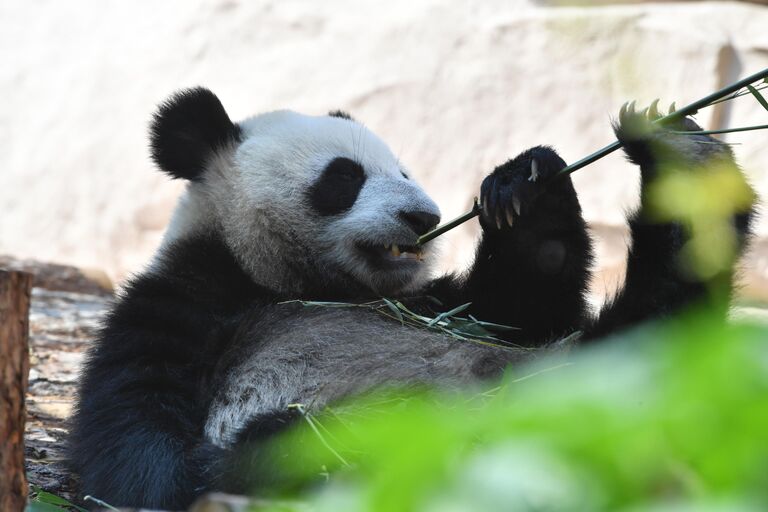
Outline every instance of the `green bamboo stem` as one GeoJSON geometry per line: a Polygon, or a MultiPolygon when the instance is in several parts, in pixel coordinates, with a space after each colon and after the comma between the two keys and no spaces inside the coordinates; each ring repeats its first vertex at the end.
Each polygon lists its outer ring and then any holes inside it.
{"type": "Polygon", "coordinates": [[[437,237],[478,215],[480,210],[477,198],[475,198],[474,205],[472,210],[438,227],[422,236],[417,240],[417,244],[421,245],[437,237]]]}
{"type": "Polygon", "coordinates": [[[757,126],[740,127],[736,128],[724,129],[712,130],[690,131],[671,131],[668,133],[672,133],[682,135],[712,135],[732,133],[751,131],[761,130],[768,129],[768,125],[755,125],[757,126]]]}
{"type": "MultiPolygon", "coordinates": [[[[751,94],[751,92],[747,90],[742,91],[738,91],[733,94],[712,102],[709,106],[717,105],[717,104],[735,99],[739,97],[751,94]]],[[[765,83],[757,86],[755,90],[760,91],[768,89],[768,80],[765,83]]]]}
{"type": "MultiPolygon", "coordinates": [[[[723,88],[661,118],[657,119],[654,123],[663,125],[672,123],[693,114],[719,100],[755,82],[768,79],[768,67],[735,83],[723,88]]],[[[480,214],[480,208],[476,200],[472,210],[419,237],[417,241],[417,245],[422,245],[480,214]]],[[[614,142],[568,166],[561,170],[554,178],[568,175],[614,152],[622,147],[622,143],[618,141],[614,142]]],[[[712,133],[713,131],[704,132],[700,131],[694,133],[701,134],[712,133]]],[[[734,131],[745,131],[738,129],[730,129],[734,131]]],[[[755,127],[748,127],[752,129],[762,129],[755,127]]],[[[728,133],[723,130],[719,133],[728,133]]]]}

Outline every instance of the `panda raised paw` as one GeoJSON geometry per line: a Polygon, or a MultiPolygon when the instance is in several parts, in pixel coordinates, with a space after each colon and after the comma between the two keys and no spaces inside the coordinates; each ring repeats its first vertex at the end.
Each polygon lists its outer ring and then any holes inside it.
{"type": "Polygon", "coordinates": [[[485,231],[506,231],[522,220],[540,215],[548,202],[545,198],[562,198],[575,196],[569,177],[551,179],[567,166],[562,158],[551,148],[544,146],[539,146],[530,149],[494,169],[484,180],[481,186],[480,201],[480,222],[485,231]]]}
{"type": "Polygon", "coordinates": [[[685,117],[672,121],[658,122],[663,118],[676,112],[675,102],[670,105],[668,113],[659,110],[659,99],[655,99],[646,109],[636,110],[636,101],[625,103],[620,109],[617,122],[615,126],[619,140],[623,142],[633,140],[646,138],[662,131],[702,131],[701,127],[690,117],[685,117]]]}
{"type": "MultiPolygon", "coordinates": [[[[630,161],[640,166],[642,178],[645,182],[656,177],[660,165],[695,171],[705,164],[720,161],[733,161],[733,155],[728,145],[717,139],[708,135],[682,132],[698,132],[703,130],[690,116],[671,121],[660,122],[666,115],[658,109],[659,100],[655,100],[647,109],[637,111],[634,102],[623,105],[614,126],[615,133],[630,161]]],[[[673,113],[676,109],[672,103],[669,113],[673,113]]]]}

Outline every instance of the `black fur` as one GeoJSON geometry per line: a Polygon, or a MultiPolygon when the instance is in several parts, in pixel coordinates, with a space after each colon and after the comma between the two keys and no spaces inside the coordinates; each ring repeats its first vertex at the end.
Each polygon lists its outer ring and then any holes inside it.
{"type": "Polygon", "coordinates": [[[337,215],[345,212],[353,206],[366,179],[365,171],[360,164],[347,158],[339,157],[330,162],[324,170],[320,177],[307,191],[307,197],[310,204],[317,213],[322,216],[337,215]]]}
{"type": "MultiPolygon", "coordinates": [[[[734,281],[734,266],[747,241],[754,212],[752,208],[734,214],[731,221],[737,237],[737,247],[730,265],[718,274],[704,279],[689,271],[680,260],[680,252],[689,238],[686,226],[676,222],[660,222],[654,219],[647,194],[648,187],[663,171],[664,165],[692,172],[707,172],[706,166],[719,164],[744,179],[727,144],[707,136],[684,136],[679,142],[685,144],[700,143],[701,152],[694,155],[687,154],[674,144],[674,138],[647,132],[650,128],[644,114],[624,112],[615,127],[616,137],[622,142],[628,159],[639,166],[642,186],[640,208],[629,217],[631,239],[624,287],[603,308],[597,320],[585,329],[584,341],[594,340],[649,319],[665,317],[683,310],[695,304],[706,303],[712,313],[725,318],[734,281]]],[[[685,118],[669,129],[695,131],[702,130],[693,120],[685,118]]]]}
{"type": "Polygon", "coordinates": [[[350,114],[345,111],[339,110],[333,110],[335,111],[330,111],[328,114],[329,116],[348,120],[354,120],[350,114]]]}
{"type": "Polygon", "coordinates": [[[219,237],[209,236],[178,242],[162,259],[157,271],[146,273],[131,282],[125,289],[108,318],[95,349],[90,352],[83,371],[80,396],[69,441],[69,458],[80,477],[82,489],[115,505],[134,505],[139,502],[149,507],[174,509],[186,505],[213,480],[214,462],[221,458],[221,450],[203,441],[202,429],[210,399],[210,379],[216,363],[228,346],[242,314],[274,299],[273,293],[254,284],[240,268],[219,237]]]}
{"type": "MultiPolygon", "coordinates": [[[[285,454],[274,453],[274,448],[268,442],[304,418],[297,409],[286,409],[257,417],[239,434],[236,444],[238,449],[229,453],[218,477],[217,488],[224,492],[240,493],[257,490],[262,496],[276,494],[288,490],[292,483],[290,478],[279,465],[274,464],[275,460],[285,454]]],[[[300,454],[292,454],[292,457],[300,457],[300,454]]]]}
{"type": "MultiPolygon", "coordinates": [[[[242,492],[253,482],[238,481],[230,471],[258,465],[259,486],[279,485],[280,475],[270,475],[269,461],[282,454],[269,453],[263,442],[297,420],[296,411],[279,411],[259,417],[240,435],[240,446],[251,448],[231,453],[206,443],[203,428],[213,392],[218,386],[213,378],[242,354],[235,340],[250,321],[286,298],[253,283],[216,233],[209,233],[178,242],[164,251],[155,267],[132,281],[118,299],[85,366],[70,441],[70,460],[81,479],[83,490],[113,504],[176,509],[186,507],[194,497],[211,488],[242,492]]],[[[674,261],[687,236],[680,225],[650,223],[643,205],[630,221],[633,240],[625,288],[594,323],[588,320],[585,297],[592,259],[591,244],[571,178],[554,177],[566,164],[550,147],[536,147],[496,168],[482,183],[481,197],[484,208],[480,220],[483,232],[473,267],[464,275],[439,277],[419,292],[441,300],[441,310],[472,301],[471,312],[476,318],[522,328],[508,336],[510,341],[537,346],[581,328],[593,338],[679,309],[701,299],[711,283],[686,279],[674,261]]],[[[154,127],[153,143],[158,164],[175,176],[196,179],[210,150],[236,136],[216,98],[203,90],[184,91],[162,106],[154,127]],[[185,147],[198,161],[183,154],[185,147]]],[[[335,159],[307,195],[312,206],[322,215],[341,214],[353,204],[365,178],[362,167],[349,159],[335,159]]],[[[646,136],[640,137],[617,130],[630,158],[640,166],[644,183],[654,178],[658,155],[646,136]]],[[[323,282],[300,298],[322,300],[372,299],[360,293],[350,298],[348,286],[326,287],[323,282]]],[[[747,235],[751,212],[743,212],[733,218],[743,240],[747,235]]],[[[433,309],[429,302],[397,297],[419,311],[433,309]]],[[[716,153],[734,166],[730,154],[716,153]]],[[[687,163],[694,173],[698,168],[695,159],[687,163]]],[[[419,231],[435,220],[423,219],[419,231]]],[[[721,277],[730,285],[731,274],[721,277]]]]}
{"type": "Polygon", "coordinates": [[[512,341],[526,345],[538,345],[579,328],[586,315],[586,293],[592,259],[591,243],[571,179],[566,177],[548,185],[548,180],[564,167],[566,163],[549,147],[536,147],[495,169],[484,181],[481,188],[481,199],[488,209],[479,218],[484,231],[472,269],[464,276],[446,276],[433,283],[430,293],[446,300],[451,307],[472,301],[471,311],[474,316],[493,322],[521,328],[507,336],[512,341]],[[537,160],[539,179],[530,181],[532,159],[537,160]],[[520,201],[520,216],[514,212],[513,200],[516,196],[520,201]],[[510,211],[513,218],[512,228],[507,225],[506,215],[510,211]],[[501,220],[501,229],[497,224],[497,219],[501,220]]]}
{"type": "Polygon", "coordinates": [[[198,87],[178,92],[160,106],[152,121],[150,129],[150,146],[153,160],[161,169],[172,177],[195,181],[200,179],[207,163],[216,150],[240,140],[240,128],[230,120],[220,101],[210,90],[198,87]]]}

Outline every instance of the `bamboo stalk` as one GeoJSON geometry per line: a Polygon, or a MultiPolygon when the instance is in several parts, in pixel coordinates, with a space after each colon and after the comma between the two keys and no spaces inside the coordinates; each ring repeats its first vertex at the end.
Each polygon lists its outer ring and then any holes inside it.
{"type": "MultiPolygon", "coordinates": [[[[725,87],[653,122],[660,125],[670,124],[683,118],[696,113],[701,109],[756,82],[768,79],[768,67],[756,73],[725,87]]],[[[417,241],[417,245],[422,245],[471,219],[480,213],[479,206],[476,201],[472,210],[419,237],[417,241]]],[[[618,141],[614,142],[568,166],[561,170],[555,177],[568,175],[614,152],[622,147],[622,143],[618,141]]],[[[713,133],[713,131],[697,132],[701,134],[713,133]]],[[[763,129],[758,127],[749,127],[753,129],[763,129]]],[[[745,131],[738,129],[730,129],[734,131],[745,131]]],[[[720,133],[730,133],[721,130],[720,133]]]]}
{"type": "Polygon", "coordinates": [[[672,133],[680,135],[711,135],[733,133],[759,130],[768,129],[768,125],[757,125],[755,126],[741,127],[726,129],[711,130],[691,131],[671,131],[668,133],[672,133]]]}

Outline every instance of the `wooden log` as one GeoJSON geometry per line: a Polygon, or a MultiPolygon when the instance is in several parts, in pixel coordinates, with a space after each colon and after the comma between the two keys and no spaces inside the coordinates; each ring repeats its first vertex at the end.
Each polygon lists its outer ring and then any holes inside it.
{"type": "Polygon", "coordinates": [[[29,306],[32,277],[29,273],[0,270],[0,510],[11,512],[22,512],[26,506],[27,494],[27,485],[24,468],[25,395],[29,369],[28,339],[29,317],[29,306]]]}

